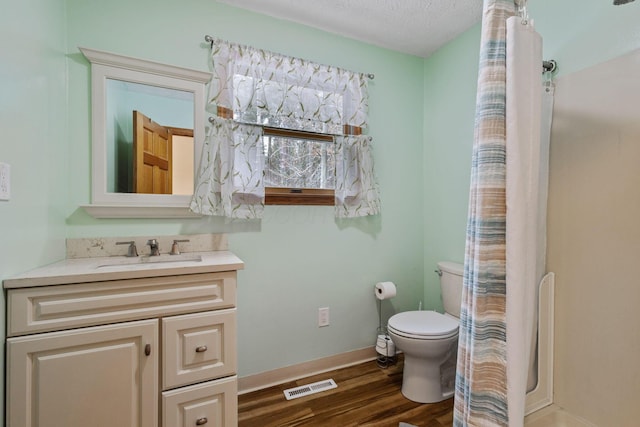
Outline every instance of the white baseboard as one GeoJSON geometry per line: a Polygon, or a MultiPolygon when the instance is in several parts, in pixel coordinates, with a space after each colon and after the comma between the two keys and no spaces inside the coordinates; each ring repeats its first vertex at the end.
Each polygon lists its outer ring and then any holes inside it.
{"type": "Polygon", "coordinates": [[[318,359],[256,374],[246,376],[238,379],[238,394],[243,394],[313,375],[377,359],[377,354],[373,346],[318,359]]]}

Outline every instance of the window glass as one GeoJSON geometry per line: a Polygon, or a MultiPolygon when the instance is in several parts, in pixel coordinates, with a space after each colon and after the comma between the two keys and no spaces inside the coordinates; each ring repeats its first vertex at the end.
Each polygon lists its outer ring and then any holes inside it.
{"type": "Polygon", "coordinates": [[[328,140],[314,139],[313,137],[270,135],[266,129],[263,138],[263,144],[265,159],[265,167],[264,172],[265,186],[270,187],[307,189],[335,189],[335,145],[332,139],[328,140]]]}

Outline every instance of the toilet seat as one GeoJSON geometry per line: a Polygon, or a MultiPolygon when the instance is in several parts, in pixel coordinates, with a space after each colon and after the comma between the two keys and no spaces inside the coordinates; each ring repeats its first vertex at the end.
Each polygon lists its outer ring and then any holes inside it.
{"type": "Polygon", "coordinates": [[[459,320],[434,311],[409,311],[396,314],[389,319],[388,324],[388,329],[397,335],[409,338],[428,340],[449,338],[458,335],[459,320]]]}

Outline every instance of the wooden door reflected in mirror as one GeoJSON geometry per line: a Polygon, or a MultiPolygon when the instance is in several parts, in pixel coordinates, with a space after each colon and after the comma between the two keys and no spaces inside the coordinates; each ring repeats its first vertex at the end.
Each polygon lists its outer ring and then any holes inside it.
{"type": "Polygon", "coordinates": [[[193,187],[193,130],[164,126],[154,121],[139,111],[133,111],[134,134],[133,139],[133,160],[134,182],[133,191],[137,193],[156,194],[191,194],[193,187]]]}

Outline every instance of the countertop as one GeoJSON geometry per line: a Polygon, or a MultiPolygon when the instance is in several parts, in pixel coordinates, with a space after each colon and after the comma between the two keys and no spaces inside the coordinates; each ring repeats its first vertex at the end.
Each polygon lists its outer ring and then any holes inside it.
{"type": "Polygon", "coordinates": [[[89,258],[67,259],[26,272],[3,281],[3,285],[5,289],[78,283],[107,281],[125,279],[217,272],[244,269],[244,262],[231,252],[227,251],[209,251],[207,252],[190,252],[175,256],[163,255],[156,257],[142,257],[129,258],[122,256],[98,257],[89,258]]]}

